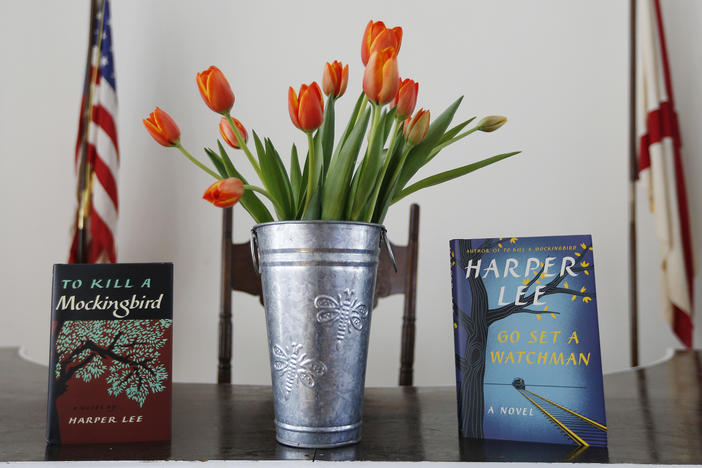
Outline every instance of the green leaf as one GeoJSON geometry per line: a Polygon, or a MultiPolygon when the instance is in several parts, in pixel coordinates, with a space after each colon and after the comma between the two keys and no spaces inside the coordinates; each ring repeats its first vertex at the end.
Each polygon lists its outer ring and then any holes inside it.
{"type": "Polygon", "coordinates": [[[338,143],[337,150],[338,152],[338,147],[342,145],[353,129],[358,122],[357,122],[365,111],[365,106],[363,106],[364,102],[367,105],[367,100],[364,92],[361,92],[354,106],[353,111],[343,134],[338,143]]]}
{"type": "Polygon", "coordinates": [[[463,129],[473,121],[474,121],[476,117],[473,117],[461,123],[446,131],[442,137],[439,141],[439,145],[443,144],[450,140],[460,133],[463,129]]]}
{"type": "Polygon", "coordinates": [[[293,143],[291,153],[290,174],[290,178],[293,200],[294,211],[296,212],[300,201],[300,188],[301,184],[304,184],[300,167],[296,145],[293,143]]]}
{"type": "Polygon", "coordinates": [[[321,145],[323,158],[323,167],[324,175],[326,175],[332,156],[334,139],[335,123],[335,99],[333,96],[329,96],[325,110],[323,123],[320,130],[321,134],[321,145]]]}
{"type": "Polygon", "coordinates": [[[312,195],[310,202],[302,216],[302,219],[307,220],[319,220],[321,212],[321,190],[315,190],[312,195]]]}
{"type": "Polygon", "coordinates": [[[402,190],[396,195],[392,201],[394,203],[407,196],[421,189],[436,185],[456,178],[502,160],[520,153],[520,151],[513,152],[497,155],[468,165],[434,175],[421,180],[402,190]]]}
{"type": "Polygon", "coordinates": [[[224,147],[218,139],[217,141],[219,150],[223,164],[228,175],[228,177],[236,177],[233,175],[235,170],[232,162],[224,148],[224,147]]]}
{"type": "MultiPolygon", "coordinates": [[[[265,148],[262,153],[259,151],[259,160],[264,186],[274,202],[279,219],[284,220],[292,219],[295,215],[293,205],[293,199],[291,186],[287,173],[278,153],[275,149],[270,139],[266,138],[264,142],[265,148]]],[[[252,132],[258,152],[263,146],[257,134],[252,132]]]]}
{"type": "Polygon", "coordinates": [[[302,174],[301,184],[299,189],[298,202],[295,219],[301,219],[303,214],[306,199],[306,195],[307,183],[309,172],[309,159],[307,158],[305,162],[302,174]]]}
{"type": "Polygon", "coordinates": [[[367,110],[354,126],[352,131],[343,144],[339,148],[338,154],[332,160],[324,186],[324,193],[321,219],[332,220],[342,219],[346,206],[346,201],[349,194],[349,188],[354,169],[367,127],[370,116],[370,110],[367,110]]]}
{"type": "Polygon", "coordinates": [[[350,220],[354,202],[355,200],[355,195],[358,190],[360,175],[359,177],[360,169],[357,169],[353,175],[353,178],[350,187],[349,196],[348,194],[344,215],[344,220],[350,220]]]}
{"type": "MultiPolygon", "coordinates": [[[[375,114],[371,129],[373,133],[373,127],[377,125],[375,129],[376,134],[372,136],[363,161],[361,165],[358,186],[354,196],[353,207],[350,220],[360,220],[361,213],[372,193],[373,188],[377,181],[379,172],[383,163],[382,155],[383,155],[383,134],[385,122],[382,119],[383,115],[375,114]]],[[[378,108],[374,106],[374,112],[379,112],[378,108]]]]}
{"type": "Polygon", "coordinates": [[[229,176],[219,155],[209,148],[205,147],[204,149],[206,153],[210,159],[220,175],[224,178],[228,178],[229,176]]]}
{"type": "Polygon", "coordinates": [[[453,103],[437,118],[432,122],[425,138],[423,142],[413,148],[410,152],[401,171],[395,191],[402,190],[411,178],[424,164],[432,149],[437,145],[444,134],[450,123],[463,98],[461,97],[453,103]]]}
{"type": "MultiPolygon", "coordinates": [[[[274,219],[270,212],[254,192],[246,189],[239,202],[242,206],[252,217],[256,223],[272,222],[274,219]]],[[[231,174],[228,174],[229,177],[235,177],[240,179],[245,185],[247,182],[243,175],[236,170],[232,164],[231,166],[231,174]]],[[[221,151],[223,154],[223,160],[226,153],[221,145],[220,146],[221,151]]]]}

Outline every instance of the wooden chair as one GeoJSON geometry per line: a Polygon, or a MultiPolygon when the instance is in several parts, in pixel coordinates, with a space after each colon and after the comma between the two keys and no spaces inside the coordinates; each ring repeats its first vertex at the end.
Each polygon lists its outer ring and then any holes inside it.
{"type": "MultiPolygon", "coordinates": [[[[380,254],[375,292],[374,309],[379,299],[395,294],[405,294],[403,313],[399,385],[411,386],[413,382],[417,265],[418,256],[419,206],[413,203],[410,208],[409,233],[407,245],[391,244],[397,266],[397,274],[386,252],[380,254]]],[[[231,383],[232,337],[232,290],[245,292],[259,297],[259,301],[263,304],[260,278],[255,271],[248,242],[236,244],[232,242],[232,208],[225,208],[223,212],[222,241],[221,287],[219,323],[218,383],[231,383]]]]}

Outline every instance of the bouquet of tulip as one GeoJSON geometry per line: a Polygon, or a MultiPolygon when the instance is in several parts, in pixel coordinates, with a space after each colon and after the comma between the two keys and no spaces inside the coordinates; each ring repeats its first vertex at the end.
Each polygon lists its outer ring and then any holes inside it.
{"type": "Polygon", "coordinates": [[[190,154],[181,144],[179,128],[168,114],[157,107],[143,122],[152,137],[161,145],[177,147],[189,160],[218,180],[205,191],[203,198],[220,207],[231,206],[239,201],[257,223],[273,221],[273,216],[260,197],[268,199],[279,221],[304,219],[347,220],[382,223],[390,205],[417,191],[464,175],[518,153],[512,152],[498,155],[425,178],[408,185],[414,175],[443,149],[476,131],[491,132],[501,127],[507,119],[501,116],[488,116],[469,128],[475,117],[450,127],[462,98],[458,99],[431,123],[429,110],[420,109],[414,114],[419,84],[412,80],[399,78],[397,58],[402,38],[402,28],[388,28],[381,22],[369,21],[363,36],[361,56],[364,65],[363,88],[344,131],[335,143],[335,103],[346,92],[349,68],[336,61],[324,65],[321,90],[317,83],[303,84],[297,93],[291,86],[288,95],[288,110],[293,124],[307,134],[308,146],[302,165],[298,150],[293,143],[287,170],[270,138],[261,138],[252,130],[255,154],[249,149],[248,131],[231,113],[235,98],[227,79],[217,67],[212,66],[196,76],[198,88],[207,106],[222,116],[219,127],[222,138],[232,148],[243,150],[263,186],[250,184],[236,168],[220,141],[216,150],[204,148],[215,170],[210,169],[190,154]],[[327,97],[324,102],[322,90],[327,97]]]}

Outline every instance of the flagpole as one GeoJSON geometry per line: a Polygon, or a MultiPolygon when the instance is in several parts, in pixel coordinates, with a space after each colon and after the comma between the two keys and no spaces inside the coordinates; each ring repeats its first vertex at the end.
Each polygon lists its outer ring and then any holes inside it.
{"type": "Polygon", "coordinates": [[[76,251],[76,263],[87,263],[87,225],[86,220],[88,216],[90,207],[90,196],[92,192],[92,167],[87,157],[88,151],[88,136],[89,128],[92,117],[94,84],[96,76],[97,68],[93,66],[93,56],[97,38],[98,45],[102,34],[95,34],[93,30],[99,10],[104,15],[104,6],[99,8],[99,0],[91,0],[88,47],[83,92],[83,103],[81,111],[81,126],[82,130],[80,140],[77,195],[78,205],[76,216],[77,242],[76,251]]]}
{"type": "Polygon", "coordinates": [[[629,11],[630,32],[629,43],[629,169],[629,271],[629,310],[630,332],[630,362],[632,367],[639,366],[638,313],[638,286],[637,253],[636,210],[636,182],[638,178],[637,136],[636,121],[636,56],[637,52],[636,45],[636,0],[629,0],[629,11]]]}

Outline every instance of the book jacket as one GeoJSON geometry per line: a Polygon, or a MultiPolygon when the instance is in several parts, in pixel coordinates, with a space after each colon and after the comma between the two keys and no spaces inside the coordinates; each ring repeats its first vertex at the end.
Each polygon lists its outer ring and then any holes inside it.
{"type": "Polygon", "coordinates": [[[170,440],[171,435],[172,301],[173,268],[171,263],[145,264],[98,264],[54,265],[51,309],[52,313],[48,393],[47,442],[54,444],[101,443],[170,440]]]}
{"type": "Polygon", "coordinates": [[[595,276],[592,241],[589,235],[522,238],[458,239],[450,241],[459,433],[463,437],[566,444],[578,446],[606,446],[607,440],[595,284],[595,276]]]}

